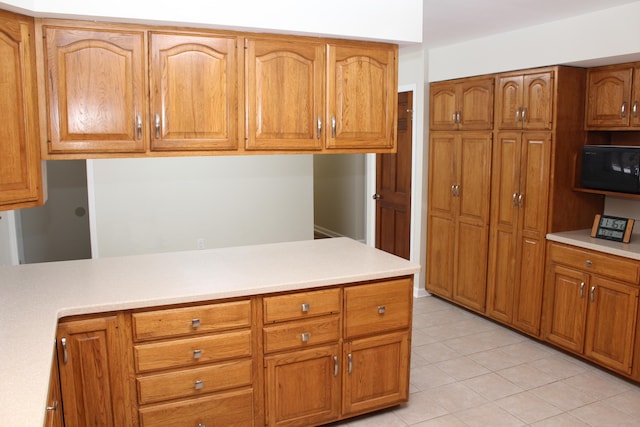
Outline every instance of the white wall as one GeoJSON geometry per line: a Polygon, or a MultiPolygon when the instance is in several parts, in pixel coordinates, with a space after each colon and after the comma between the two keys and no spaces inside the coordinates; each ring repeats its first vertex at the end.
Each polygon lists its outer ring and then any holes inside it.
{"type": "Polygon", "coordinates": [[[422,0],[402,0],[401,5],[387,0],[315,0],[244,0],[222,1],[200,0],[172,0],[144,1],[116,0],[103,1],[89,0],[3,0],[0,4],[0,8],[20,11],[31,15],[79,18],[94,18],[98,20],[111,20],[184,24],[223,28],[263,30],[274,30],[281,32],[403,42],[422,42],[422,0]]]}
{"type": "Polygon", "coordinates": [[[124,255],[196,249],[196,239],[204,238],[206,248],[313,239],[313,172],[312,155],[289,156],[252,156],[89,160],[90,188],[90,212],[92,223],[92,248],[94,257],[124,255]]]}
{"type": "Polygon", "coordinates": [[[630,4],[537,26],[499,34],[449,46],[431,49],[429,53],[428,81],[433,81],[557,64],[580,63],[588,60],[593,64],[602,63],[601,59],[608,58],[607,62],[618,63],[638,58],[640,47],[640,2],[630,4]]]}
{"type": "Polygon", "coordinates": [[[14,211],[0,211],[0,266],[12,265],[16,264],[12,250],[15,244],[12,240],[12,233],[15,233],[15,226],[13,220],[14,211]]]}

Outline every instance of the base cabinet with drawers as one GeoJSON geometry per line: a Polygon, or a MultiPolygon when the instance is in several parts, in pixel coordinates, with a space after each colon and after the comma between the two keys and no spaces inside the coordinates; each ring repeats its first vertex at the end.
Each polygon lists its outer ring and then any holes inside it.
{"type": "Polygon", "coordinates": [[[195,426],[217,427],[304,426],[325,424],[402,403],[408,400],[413,284],[411,276],[376,281],[238,298],[132,310],[61,320],[58,327],[57,343],[65,426],[195,426]]]}

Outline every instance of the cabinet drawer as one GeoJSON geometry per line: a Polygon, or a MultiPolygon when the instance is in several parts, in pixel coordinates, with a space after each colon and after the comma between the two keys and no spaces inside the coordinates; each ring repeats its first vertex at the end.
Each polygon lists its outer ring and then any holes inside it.
{"type": "Polygon", "coordinates": [[[266,353],[290,349],[300,348],[321,343],[338,342],[340,333],[339,328],[339,320],[338,316],[331,316],[299,321],[268,327],[264,329],[264,348],[266,353]]]}
{"type": "Polygon", "coordinates": [[[140,405],[178,398],[198,396],[227,389],[251,385],[252,381],[252,362],[249,358],[244,360],[164,373],[137,378],[138,395],[140,405]]]}
{"type": "Polygon", "coordinates": [[[251,331],[247,330],[216,335],[181,339],[156,343],[144,344],[134,346],[135,363],[137,372],[145,372],[153,370],[197,365],[234,358],[246,357],[251,356],[251,331]]]}
{"type": "Polygon", "coordinates": [[[193,399],[158,405],[150,407],[139,409],[141,427],[178,427],[191,426],[224,427],[233,426],[238,427],[253,426],[254,415],[253,408],[253,389],[246,389],[193,399]]]}
{"type": "Polygon", "coordinates": [[[340,289],[336,288],[335,289],[301,292],[264,298],[263,302],[264,312],[264,323],[270,323],[279,321],[294,320],[319,315],[333,313],[338,313],[340,310],[340,289]]]}
{"type": "Polygon", "coordinates": [[[579,248],[564,246],[551,243],[549,256],[552,262],[569,266],[576,268],[588,273],[592,273],[631,283],[637,284],[639,280],[639,276],[640,262],[615,256],[579,248]]]}
{"type": "Polygon", "coordinates": [[[375,284],[353,286],[344,289],[345,301],[345,338],[409,327],[411,318],[412,302],[412,279],[399,279],[375,284]]]}
{"type": "Polygon", "coordinates": [[[136,313],[132,315],[134,339],[138,341],[168,337],[189,335],[199,333],[210,332],[243,327],[249,327],[251,322],[251,300],[188,307],[136,313]]]}

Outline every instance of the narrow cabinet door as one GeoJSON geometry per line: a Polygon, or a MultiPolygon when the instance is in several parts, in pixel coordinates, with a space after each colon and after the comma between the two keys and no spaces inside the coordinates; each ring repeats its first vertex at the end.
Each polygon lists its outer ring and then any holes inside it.
{"type": "Polygon", "coordinates": [[[456,115],[457,109],[457,84],[448,82],[438,82],[430,84],[430,118],[429,125],[432,130],[454,130],[458,128],[456,115]]]}
{"type": "Polygon", "coordinates": [[[586,123],[587,127],[601,128],[612,127],[628,126],[630,122],[630,116],[629,112],[630,106],[632,76],[633,68],[613,69],[604,68],[606,69],[588,69],[587,92],[586,123]]]}
{"type": "Polygon", "coordinates": [[[151,150],[200,150],[235,149],[238,144],[238,63],[235,37],[154,33],[150,34],[150,58],[151,150]]]}
{"type": "Polygon", "coordinates": [[[534,74],[525,74],[523,77],[523,101],[521,113],[522,128],[528,130],[550,130],[552,126],[553,108],[553,71],[534,74]]]}
{"type": "Polygon", "coordinates": [[[247,92],[245,109],[247,130],[245,148],[265,150],[320,150],[329,126],[325,121],[324,112],[324,81],[325,53],[324,44],[317,42],[292,42],[279,39],[259,39],[247,38],[245,42],[245,88],[247,92]]]}
{"type": "Polygon", "coordinates": [[[147,109],[144,105],[146,92],[144,54],[144,33],[133,31],[75,29],[46,26],[43,30],[45,41],[46,81],[49,121],[48,134],[48,148],[50,153],[141,152],[145,150],[145,140],[148,133],[147,109]]]}
{"type": "Polygon", "coordinates": [[[522,95],[523,75],[508,75],[497,77],[496,84],[496,102],[495,106],[496,112],[496,129],[522,129],[521,112],[521,108],[523,104],[522,95]]]}
{"type": "Polygon", "coordinates": [[[397,48],[393,46],[373,46],[328,44],[327,106],[328,136],[326,148],[352,148],[389,149],[393,148],[397,126],[396,120],[397,92],[397,48]]]}

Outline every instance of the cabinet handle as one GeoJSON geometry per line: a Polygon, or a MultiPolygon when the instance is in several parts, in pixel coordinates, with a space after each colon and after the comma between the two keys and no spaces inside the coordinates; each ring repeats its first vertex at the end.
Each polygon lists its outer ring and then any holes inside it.
{"type": "Polygon", "coordinates": [[[317,139],[319,139],[321,138],[322,130],[322,120],[320,116],[318,116],[317,121],[317,139]]]}
{"type": "Polygon", "coordinates": [[[457,124],[457,111],[456,111],[452,113],[452,122],[455,124],[457,124]]]}
{"type": "Polygon", "coordinates": [[[591,267],[592,265],[592,261],[590,260],[586,260],[585,263],[586,267],[591,267]]]}
{"type": "Polygon", "coordinates": [[[302,303],[301,306],[301,310],[304,314],[305,313],[309,312],[310,306],[308,303],[302,303]]]}
{"type": "Polygon", "coordinates": [[[335,115],[333,115],[331,120],[332,134],[332,138],[335,138],[336,136],[336,119],[335,115]]]}
{"type": "Polygon", "coordinates": [[[136,139],[141,139],[142,137],[142,120],[140,115],[136,115],[135,121],[136,120],[135,124],[136,130],[136,135],[137,135],[136,139]]]}
{"type": "Polygon", "coordinates": [[[353,364],[352,355],[350,352],[347,357],[348,359],[348,374],[351,374],[352,372],[353,364]]]}
{"type": "Polygon", "coordinates": [[[202,350],[198,349],[193,351],[193,358],[196,359],[200,359],[202,356],[202,350]]]}
{"type": "Polygon", "coordinates": [[[583,282],[581,282],[580,287],[580,297],[581,299],[584,298],[584,291],[585,283],[583,282]]]}
{"type": "Polygon", "coordinates": [[[155,114],[155,138],[158,139],[160,138],[160,124],[161,126],[160,116],[159,114],[155,114]]]}
{"type": "Polygon", "coordinates": [[[515,207],[517,207],[517,203],[518,193],[516,192],[514,192],[512,196],[512,205],[515,207]]]}
{"type": "Polygon", "coordinates": [[[309,341],[310,337],[310,333],[306,332],[301,334],[301,340],[303,343],[307,343],[309,341]]]}
{"type": "Polygon", "coordinates": [[[590,294],[589,299],[590,297],[590,302],[594,302],[595,298],[595,291],[596,287],[595,286],[591,286],[590,290],[590,294]]]}
{"type": "Polygon", "coordinates": [[[377,308],[378,314],[382,315],[385,314],[386,310],[386,308],[383,304],[382,306],[378,306],[377,308]]]}
{"type": "Polygon", "coordinates": [[[339,363],[338,356],[333,355],[334,369],[334,374],[333,372],[334,377],[337,377],[339,373],[339,363]]]}
{"type": "Polygon", "coordinates": [[[456,191],[455,193],[456,187],[456,186],[454,183],[451,187],[451,191],[452,197],[456,197],[456,191]]]}
{"type": "Polygon", "coordinates": [[[191,320],[191,326],[193,329],[197,329],[201,324],[201,320],[199,318],[195,318],[191,320]]]}
{"type": "Polygon", "coordinates": [[[206,425],[201,423],[200,423],[196,426],[199,427],[206,427],[206,425]]]}
{"type": "Polygon", "coordinates": [[[61,338],[61,343],[63,351],[63,363],[66,364],[68,363],[68,356],[67,343],[67,339],[65,338],[61,338]]]}
{"type": "Polygon", "coordinates": [[[521,118],[522,123],[524,123],[526,120],[527,111],[526,107],[522,107],[521,118]]]}
{"type": "Polygon", "coordinates": [[[516,122],[520,122],[521,120],[520,116],[521,114],[521,109],[519,108],[516,109],[515,120],[516,122]]]}
{"type": "Polygon", "coordinates": [[[46,411],[57,411],[59,403],[56,399],[52,404],[51,406],[47,406],[46,409],[46,411]]]}
{"type": "Polygon", "coordinates": [[[632,109],[632,114],[634,118],[637,118],[638,116],[638,102],[637,100],[633,102],[632,109]]]}
{"type": "Polygon", "coordinates": [[[457,124],[461,124],[461,111],[458,111],[457,114],[457,124]]]}
{"type": "Polygon", "coordinates": [[[204,385],[203,381],[201,380],[196,380],[194,383],[194,388],[195,390],[199,390],[203,389],[204,385]]]}
{"type": "Polygon", "coordinates": [[[523,196],[524,195],[520,194],[518,196],[518,207],[521,208],[523,207],[523,196]]]}
{"type": "Polygon", "coordinates": [[[620,116],[621,118],[625,118],[626,116],[627,101],[623,102],[621,107],[620,116]]]}

